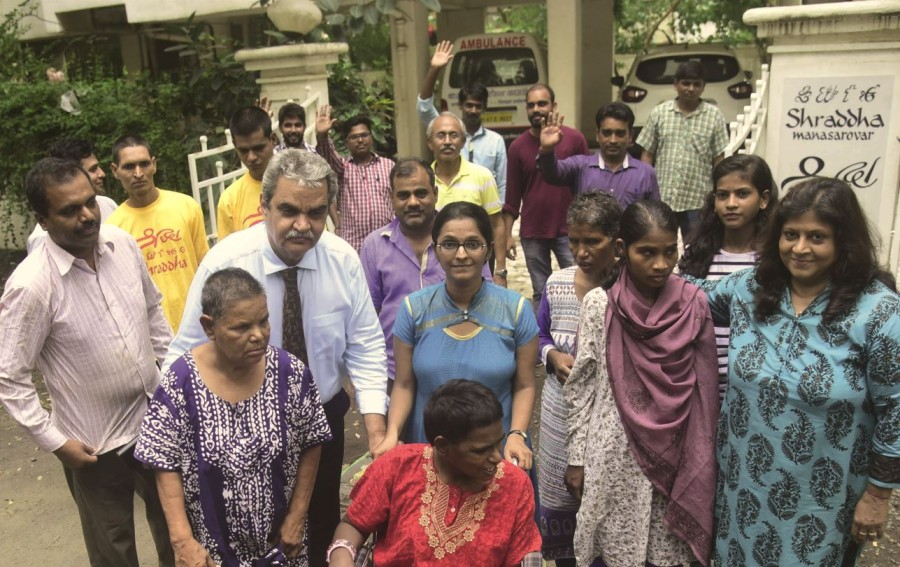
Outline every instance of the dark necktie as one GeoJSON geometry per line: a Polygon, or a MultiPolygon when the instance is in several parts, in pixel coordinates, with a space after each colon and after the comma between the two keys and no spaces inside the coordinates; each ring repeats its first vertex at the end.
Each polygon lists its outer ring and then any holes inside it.
{"type": "Polygon", "coordinates": [[[302,319],[301,300],[298,288],[297,273],[298,267],[290,267],[279,272],[284,282],[285,288],[283,300],[283,327],[282,348],[299,358],[308,367],[308,359],[302,319]]]}

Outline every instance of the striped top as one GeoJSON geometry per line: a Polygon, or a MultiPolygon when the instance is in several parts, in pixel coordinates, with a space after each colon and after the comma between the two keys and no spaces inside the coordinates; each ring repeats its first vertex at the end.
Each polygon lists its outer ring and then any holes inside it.
{"type": "MultiPolygon", "coordinates": [[[[731,253],[721,250],[713,258],[706,279],[713,281],[721,279],[733,273],[743,269],[755,267],[757,256],[756,252],[738,253],[731,253]]],[[[715,334],[717,347],[720,402],[724,399],[727,384],[728,362],[728,352],[730,337],[730,327],[727,325],[723,327],[715,326],[715,334]]]]}
{"type": "MultiPolygon", "coordinates": [[[[440,209],[453,202],[464,201],[483,207],[489,215],[498,214],[502,208],[497,185],[491,172],[486,168],[470,162],[462,157],[459,172],[448,185],[437,176],[436,183],[438,190],[438,198],[436,206],[440,209]]],[[[434,161],[432,168],[436,166],[434,161]]]]}

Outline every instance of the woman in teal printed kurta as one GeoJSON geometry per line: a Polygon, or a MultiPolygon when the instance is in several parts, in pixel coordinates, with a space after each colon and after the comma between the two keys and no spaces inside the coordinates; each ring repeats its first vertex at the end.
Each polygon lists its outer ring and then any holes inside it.
{"type": "Polygon", "coordinates": [[[717,282],[695,281],[706,289],[714,317],[731,320],[728,385],[717,431],[719,474],[717,493],[716,565],[731,567],[750,565],[793,565],[838,566],[855,564],[859,545],[882,537],[891,489],[900,485],[900,307],[891,276],[880,271],[866,220],[851,189],[840,181],[816,178],[795,185],[778,206],[761,250],[758,269],[739,272],[717,282]]]}
{"type": "Polygon", "coordinates": [[[401,305],[393,328],[396,371],[385,439],[374,452],[377,456],[395,446],[400,441],[419,443],[426,441],[422,416],[424,405],[437,388],[451,379],[463,378],[479,382],[494,392],[504,409],[503,426],[508,435],[503,455],[525,470],[531,469],[533,454],[526,442],[535,396],[534,366],[537,359],[538,329],[530,304],[520,294],[485,281],[481,274],[492,244],[490,219],[484,209],[469,203],[457,202],[447,206],[436,216],[433,233],[438,259],[446,273],[446,281],[411,294],[401,305]]]}

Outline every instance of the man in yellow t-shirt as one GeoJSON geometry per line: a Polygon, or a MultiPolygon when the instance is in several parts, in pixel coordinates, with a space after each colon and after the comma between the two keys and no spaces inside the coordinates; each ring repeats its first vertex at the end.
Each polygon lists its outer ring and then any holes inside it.
{"type": "Polygon", "coordinates": [[[117,226],[130,233],[136,240],[147,264],[151,277],[163,296],[162,309],[174,331],[178,330],[184,310],[188,290],[198,266],[209,249],[202,211],[198,203],[189,196],[155,187],[156,160],[147,141],[137,136],[123,136],[117,140],[113,147],[112,173],[122,184],[129,197],[106,219],[107,223],[117,226]]]}
{"type": "Polygon", "coordinates": [[[229,128],[232,134],[235,149],[242,164],[247,167],[248,172],[229,186],[220,196],[217,207],[217,238],[219,242],[230,234],[262,222],[263,215],[260,203],[262,177],[273,155],[277,139],[272,130],[271,120],[267,112],[257,107],[245,107],[234,113],[229,122],[229,128]]]}

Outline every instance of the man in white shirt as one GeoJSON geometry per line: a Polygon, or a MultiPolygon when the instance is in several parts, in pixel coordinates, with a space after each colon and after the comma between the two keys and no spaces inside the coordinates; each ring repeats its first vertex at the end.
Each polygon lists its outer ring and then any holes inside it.
{"type": "Polygon", "coordinates": [[[334,439],[324,445],[309,509],[309,556],[311,567],[325,566],[325,551],[340,520],[340,478],[344,444],[344,416],[351,403],[341,384],[348,376],[354,387],[360,411],[364,417],[370,451],[384,438],[385,425],[387,373],[384,336],[372,302],[359,257],[351,245],[324,229],[329,209],[338,192],[337,178],[325,160],[317,154],[290,148],[275,154],[263,175],[261,200],[264,222],[231,235],[212,248],[201,263],[190,288],[182,323],[165,359],[167,366],[188,350],[208,340],[199,322],[201,313],[200,296],[205,281],[212,273],[227,267],[241,267],[256,277],[266,289],[271,328],[270,344],[284,348],[307,362],[315,379],[334,439]],[[305,344],[299,353],[291,349],[286,337],[296,335],[296,318],[285,318],[285,309],[298,302],[305,344]],[[290,277],[297,283],[289,286],[290,277]]]}
{"type": "Polygon", "coordinates": [[[26,175],[26,196],[38,222],[47,234],[10,276],[0,300],[0,400],[12,418],[19,423],[42,449],[53,452],[63,464],[67,481],[79,511],[85,543],[92,567],[139,567],[134,536],[133,503],[135,491],[144,498],[161,566],[175,563],[152,471],[143,468],[133,457],[133,449],[148,402],[160,381],[159,367],[172,336],[160,305],[161,295],[150,278],[135,239],[115,226],[101,225],[97,194],[86,172],[74,161],[45,157],[26,175]],[[30,372],[36,367],[42,372],[54,406],[50,415],[41,406],[30,372]]]}

